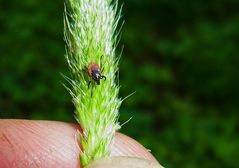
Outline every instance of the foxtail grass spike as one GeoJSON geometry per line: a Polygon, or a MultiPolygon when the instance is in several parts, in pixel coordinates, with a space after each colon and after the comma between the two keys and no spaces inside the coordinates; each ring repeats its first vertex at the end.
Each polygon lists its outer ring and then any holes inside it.
{"type": "Polygon", "coordinates": [[[85,166],[94,160],[105,158],[109,156],[110,152],[109,148],[116,130],[120,129],[120,126],[118,122],[119,110],[122,100],[118,98],[119,86],[116,80],[116,76],[118,69],[118,62],[119,60],[115,53],[117,42],[118,42],[116,29],[120,18],[120,10],[117,9],[117,2],[110,0],[69,0],[65,2],[64,23],[64,37],[66,44],[66,57],[71,73],[71,77],[65,77],[71,86],[67,88],[71,95],[75,108],[76,118],[83,130],[83,132],[80,136],[80,143],[82,147],[80,154],[81,165],[85,166]],[[99,84],[92,78],[93,70],[91,66],[93,63],[97,65],[99,70],[98,75],[105,76],[105,78],[102,77],[99,84]]]}

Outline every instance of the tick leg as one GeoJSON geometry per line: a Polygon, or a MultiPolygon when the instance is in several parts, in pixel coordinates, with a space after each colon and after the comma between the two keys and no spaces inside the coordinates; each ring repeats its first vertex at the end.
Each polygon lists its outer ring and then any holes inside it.
{"type": "Polygon", "coordinates": [[[106,78],[105,76],[101,76],[100,79],[104,79],[105,82],[106,78]]]}
{"type": "Polygon", "coordinates": [[[88,84],[88,89],[89,89],[91,82],[90,80],[88,84]]]}
{"type": "Polygon", "coordinates": [[[92,83],[91,94],[91,99],[93,94],[93,90],[94,88],[92,83]]]}
{"type": "Polygon", "coordinates": [[[103,55],[101,55],[100,60],[100,67],[102,67],[102,59],[103,55]]]}
{"type": "Polygon", "coordinates": [[[102,74],[104,70],[104,66],[101,71],[102,74]]]}
{"type": "Polygon", "coordinates": [[[84,72],[89,73],[87,72],[88,68],[85,66],[83,70],[84,72]]]}
{"type": "Polygon", "coordinates": [[[102,67],[102,60],[103,54],[100,59],[100,67],[101,71],[100,69],[101,73],[103,73],[104,69],[104,67],[102,67]]]}

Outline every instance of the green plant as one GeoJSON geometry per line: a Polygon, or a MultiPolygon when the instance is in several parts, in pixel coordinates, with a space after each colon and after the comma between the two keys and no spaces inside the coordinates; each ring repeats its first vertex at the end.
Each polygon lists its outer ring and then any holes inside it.
{"type": "Polygon", "coordinates": [[[66,56],[72,75],[71,79],[66,77],[72,86],[71,89],[68,89],[73,98],[73,102],[76,109],[76,118],[83,130],[83,134],[80,134],[80,141],[83,149],[80,155],[80,159],[83,166],[88,164],[93,160],[103,158],[109,156],[109,146],[116,130],[120,128],[118,121],[118,110],[121,104],[122,100],[118,98],[119,87],[116,81],[116,74],[118,70],[118,60],[116,57],[115,52],[117,40],[116,29],[120,17],[117,14],[117,3],[112,2],[112,0],[68,0],[66,4],[64,21],[65,33],[65,40],[67,45],[66,56]],[[90,63],[97,63],[98,65],[102,65],[101,69],[104,69],[102,73],[106,76],[106,80],[97,85],[92,81],[89,88],[88,84],[91,79],[86,73],[86,69],[90,63]]]}

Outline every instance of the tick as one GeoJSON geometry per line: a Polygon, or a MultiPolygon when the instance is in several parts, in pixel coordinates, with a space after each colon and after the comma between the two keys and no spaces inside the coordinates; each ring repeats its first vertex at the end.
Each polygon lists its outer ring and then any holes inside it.
{"type": "MultiPolygon", "coordinates": [[[[93,81],[99,85],[100,85],[100,80],[103,79],[104,79],[105,82],[106,78],[103,74],[102,76],[103,71],[104,70],[100,68],[102,67],[101,65],[101,60],[100,62],[100,66],[96,63],[90,63],[87,68],[87,72],[89,76],[93,79],[93,81]]],[[[91,81],[89,81],[88,85],[88,89],[89,88],[91,81]]]]}

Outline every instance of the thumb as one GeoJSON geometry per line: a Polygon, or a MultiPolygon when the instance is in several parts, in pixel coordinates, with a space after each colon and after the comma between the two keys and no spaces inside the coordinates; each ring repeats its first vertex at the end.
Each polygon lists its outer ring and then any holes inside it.
{"type": "Polygon", "coordinates": [[[159,163],[155,161],[155,162],[150,161],[138,158],[132,157],[111,157],[111,158],[104,160],[102,160],[96,161],[85,167],[88,168],[123,168],[121,167],[128,168],[163,168],[159,163]]]}

